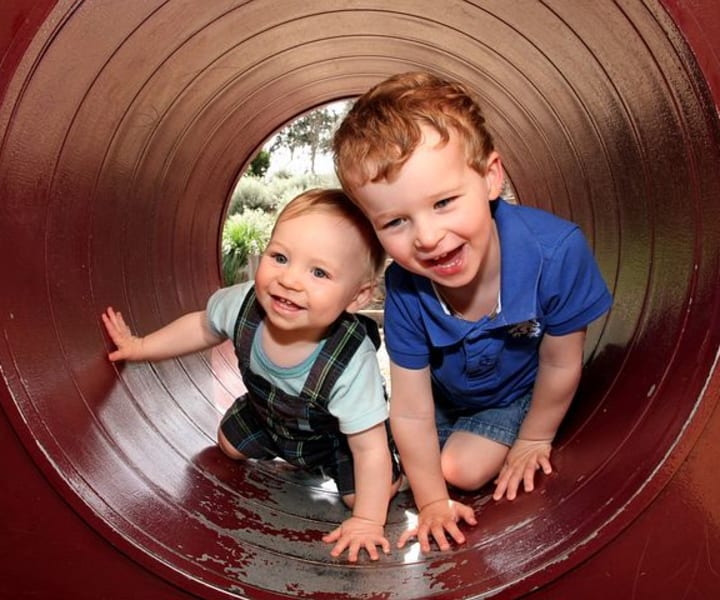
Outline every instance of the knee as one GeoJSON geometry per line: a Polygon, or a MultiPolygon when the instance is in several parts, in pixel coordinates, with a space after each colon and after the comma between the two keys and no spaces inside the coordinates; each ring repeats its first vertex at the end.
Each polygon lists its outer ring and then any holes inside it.
{"type": "Polygon", "coordinates": [[[218,446],[223,453],[228,457],[234,460],[244,460],[246,457],[241,453],[233,447],[233,446],[227,439],[221,429],[218,429],[217,440],[218,446]]]}
{"type": "Polygon", "coordinates": [[[447,483],[463,491],[474,491],[480,488],[486,484],[496,476],[497,470],[492,467],[475,460],[464,460],[461,456],[449,454],[443,454],[441,457],[441,466],[443,475],[447,483]]]}
{"type": "Polygon", "coordinates": [[[345,505],[350,509],[354,508],[355,499],[355,495],[356,494],[353,493],[342,496],[342,500],[345,505]]]}

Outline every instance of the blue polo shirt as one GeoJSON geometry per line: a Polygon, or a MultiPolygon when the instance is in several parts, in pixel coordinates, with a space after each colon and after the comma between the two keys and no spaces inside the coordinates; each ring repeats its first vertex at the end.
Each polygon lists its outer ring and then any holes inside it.
{"type": "Polygon", "coordinates": [[[408,369],[421,369],[429,365],[436,393],[459,406],[484,408],[505,406],[531,391],[538,370],[538,347],[544,332],[559,336],[582,329],[610,309],[612,299],[585,238],[578,226],[545,211],[525,206],[513,205],[499,199],[491,203],[499,237],[501,256],[500,311],[492,318],[486,316],[475,323],[450,315],[441,303],[430,280],[411,273],[394,263],[386,270],[385,340],[389,356],[395,364],[408,369]]]}

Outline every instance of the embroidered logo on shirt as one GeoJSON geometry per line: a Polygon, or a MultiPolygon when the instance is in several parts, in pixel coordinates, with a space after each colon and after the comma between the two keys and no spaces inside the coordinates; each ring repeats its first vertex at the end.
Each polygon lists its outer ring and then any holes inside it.
{"type": "Polygon", "coordinates": [[[509,334],[514,338],[525,337],[532,338],[539,337],[541,333],[541,328],[540,323],[535,319],[513,325],[509,330],[509,334]]]}

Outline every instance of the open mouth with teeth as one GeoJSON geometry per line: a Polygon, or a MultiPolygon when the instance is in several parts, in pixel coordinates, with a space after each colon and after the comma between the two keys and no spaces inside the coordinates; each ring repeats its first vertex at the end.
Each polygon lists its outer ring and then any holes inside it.
{"type": "Polygon", "coordinates": [[[271,296],[275,309],[281,312],[295,312],[303,310],[303,307],[290,301],[285,298],[278,296],[273,295],[271,296]]]}
{"type": "Polygon", "coordinates": [[[464,246],[459,246],[459,247],[434,258],[425,260],[423,261],[428,268],[434,272],[441,275],[452,275],[460,271],[463,265],[463,254],[464,246]]]}

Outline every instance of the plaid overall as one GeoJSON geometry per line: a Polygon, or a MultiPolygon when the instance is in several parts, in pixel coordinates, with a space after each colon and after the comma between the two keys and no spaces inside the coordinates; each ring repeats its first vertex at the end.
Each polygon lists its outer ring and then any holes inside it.
{"type": "MultiPolygon", "coordinates": [[[[340,432],[338,420],[329,411],[327,406],[333,387],[366,336],[370,336],[375,346],[379,348],[380,338],[376,323],[365,317],[344,313],[331,327],[330,333],[312,366],[299,396],[290,395],[250,370],[251,348],[256,331],[264,316],[264,311],[257,301],[253,287],[248,294],[242,306],[235,326],[234,343],[240,370],[247,393],[236,400],[224,416],[221,427],[228,441],[240,452],[250,458],[266,458],[279,457],[296,466],[306,468],[319,466],[336,481],[340,495],[354,493],[354,485],[352,456],[345,435],[340,432]]],[[[395,452],[391,451],[393,458],[393,482],[400,473],[395,452]]],[[[389,444],[393,447],[386,421],[389,444]]]]}

